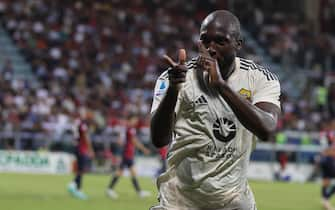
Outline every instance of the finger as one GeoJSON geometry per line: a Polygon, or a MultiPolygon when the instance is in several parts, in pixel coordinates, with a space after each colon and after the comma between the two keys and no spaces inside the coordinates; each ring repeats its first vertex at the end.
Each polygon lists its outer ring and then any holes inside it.
{"type": "Polygon", "coordinates": [[[213,81],[217,81],[219,76],[217,70],[217,62],[214,60],[206,58],[202,56],[200,56],[198,61],[199,63],[203,68],[203,70],[208,72],[210,76],[210,82],[213,81]]]}
{"type": "Polygon", "coordinates": [[[220,77],[221,78],[220,74],[221,75],[219,71],[219,68],[217,62],[216,60],[213,64],[213,61],[211,64],[210,62],[209,73],[211,76],[212,81],[218,81],[220,77]]]}
{"type": "Polygon", "coordinates": [[[169,75],[171,79],[184,78],[185,78],[185,75],[187,74],[174,74],[170,73],[169,75]]]}
{"type": "Polygon", "coordinates": [[[170,78],[181,78],[185,77],[186,73],[187,72],[181,71],[175,71],[172,69],[168,71],[168,74],[170,78]]]}
{"type": "Polygon", "coordinates": [[[207,68],[209,68],[211,64],[215,62],[215,60],[207,57],[205,57],[201,55],[200,55],[197,60],[198,65],[199,65],[204,69],[202,70],[209,71],[209,69],[207,68]]]}
{"type": "Polygon", "coordinates": [[[217,81],[219,76],[218,74],[216,62],[212,63],[210,63],[209,72],[211,76],[214,81],[217,81]]]}
{"type": "Polygon", "coordinates": [[[178,55],[179,59],[179,64],[184,65],[186,60],[186,53],[185,49],[180,49],[179,52],[179,57],[178,55]]]}
{"type": "Polygon", "coordinates": [[[176,84],[177,83],[182,83],[186,81],[186,79],[184,78],[175,78],[171,81],[176,84]]]}
{"type": "Polygon", "coordinates": [[[177,63],[172,60],[173,59],[168,56],[169,55],[164,55],[163,57],[170,66],[173,67],[177,66],[177,63]]]}

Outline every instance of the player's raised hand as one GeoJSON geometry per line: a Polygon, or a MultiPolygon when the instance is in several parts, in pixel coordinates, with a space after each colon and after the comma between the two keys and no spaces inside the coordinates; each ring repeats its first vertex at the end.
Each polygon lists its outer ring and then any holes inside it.
{"type": "Polygon", "coordinates": [[[168,71],[170,86],[177,89],[178,91],[181,87],[181,84],[185,82],[186,78],[187,67],[185,65],[186,57],[186,53],[185,49],[180,49],[178,55],[178,63],[177,63],[171,58],[167,55],[164,55],[164,58],[168,64],[169,64],[170,68],[168,71]]]}
{"type": "Polygon", "coordinates": [[[203,70],[208,72],[210,76],[209,77],[209,83],[212,84],[216,83],[220,81],[223,81],[221,74],[219,70],[218,64],[216,59],[212,58],[202,42],[200,40],[198,43],[199,56],[197,62],[198,66],[203,70]]]}

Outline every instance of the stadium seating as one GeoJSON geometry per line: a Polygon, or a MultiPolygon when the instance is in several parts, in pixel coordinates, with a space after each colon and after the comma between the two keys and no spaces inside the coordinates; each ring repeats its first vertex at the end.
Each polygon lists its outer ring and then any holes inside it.
{"type": "MultiPolygon", "coordinates": [[[[66,142],[64,137],[70,130],[73,113],[78,110],[85,112],[92,122],[91,130],[97,143],[114,127],[113,120],[122,118],[129,113],[136,113],[143,121],[147,120],[152,98],[152,92],[156,77],[165,70],[166,66],[162,61],[161,56],[166,53],[174,57],[177,49],[182,47],[186,49],[189,58],[197,54],[195,43],[198,38],[198,29],[201,19],[210,11],[223,5],[222,1],[212,1],[205,4],[200,0],[195,1],[193,5],[186,8],[182,7],[184,1],[171,1],[172,3],[157,1],[130,1],[132,2],[113,1],[109,3],[102,1],[71,1],[61,0],[50,3],[49,1],[34,1],[14,0],[2,2],[0,37],[0,56],[1,72],[12,72],[14,76],[6,79],[5,74],[0,75],[0,106],[3,111],[0,114],[0,130],[2,134],[9,132],[14,135],[9,139],[3,134],[0,146],[21,149],[37,149],[47,147],[60,140],[66,142]],[[44,142],[36,139],[31,143],[28,139],[37,133],[49,139],[44,142]],[[29,133],[26,137],[12,133],[29,133]],[[5,65],[6,58],[10,64],[5,65]]],[[[327,91],[329,84],[325,81],[319,82],[320,76],[334,72],[334,55],[329,51],[324,52],[326,56],[319,59],[317,52],[324,49],[324,41],[333,47],[334,36],[323,33],[312,35],[312,38],[319,37],[316,42],[304,39],[308,20],[303,20],[303,28],[295,21],[288,25],[289,19],[280,19],[283,24],[275,24],[282,15],[258,10],[250,10],[264,15],[264,22],[256,24],[249,14],[240,9],[235,11],[241,20],[244,32],[245,46],[240,56],[253,59],[267,66],[281,78],[283,91],[282,100],[283,116],[278,126],[278,130],[299,131],[307,131],[316,136],[330,117],[324,100],[325,94],[313,94],[320,90],[327,91]],[[291,43],[297,48],[278,45],[279,36],[287,37],[284,41],[291,43]],[[310,46],[309,51],[315,56],[308,61],[308,55],[303,49],[304,44],[310,46]],[[285,60],[291,57],[298,62],[285,60]]],[[[301,145],[302,132],[298,137],[289,136],[285,144],[301,145]]],[[[308,144],[320,145],[319,138],[312,138],[308,144]]],[[[253,154],[263,160],[267,154],[253,154]]]]}

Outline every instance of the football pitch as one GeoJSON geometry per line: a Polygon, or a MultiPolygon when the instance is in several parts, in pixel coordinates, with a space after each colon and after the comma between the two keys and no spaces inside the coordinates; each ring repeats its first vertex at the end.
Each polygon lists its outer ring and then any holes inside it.
{"type": "MultiPolygon", "coordinates": [[[[146,210],[152,205],[157,203],[155,186],[152,180],[148,178],[140,178],[140,184],[144,190],[148,190],[152,192],[152,196],[148,198],[139,198],[133,190],[129,177],[122,178],[114,190],[120,194],[118,200],[111,200],[105,196],[105,191],[109,181],[109,176],[105,175],[86,175],[84,178],[83,188],[90,198],[84,201],[77,200],[70,196],[66,190],[66,186],[71,180],[73,176],[67,175],[41,175],[0,173],[0,209],[5,210],[88,210],[146,210]]],[[[259,182],[250,182],[254,192],[259,210],[322,210],[320,203],[320,188],[318,184],[311,184],[259,182]]]]}

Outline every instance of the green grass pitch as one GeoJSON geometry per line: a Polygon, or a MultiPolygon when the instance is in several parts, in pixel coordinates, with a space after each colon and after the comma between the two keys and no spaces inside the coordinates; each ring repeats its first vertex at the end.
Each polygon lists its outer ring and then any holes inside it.
{"type": "MultiPolygon", "coordinates": [[[[105,195],[105,190],[110,178],[106,175],[86,175],[83,182],[84,190],[89,196],[89,200],[83,201],[72,198],[66,191],[66,186],[71,180],[73,176],[67,175],[40,175],[0,173],[0,209],[5,210],[102,210],[146,210],[152,205],[156,203],[156,191],[155,186],[152,180],[147,178],[141,178],[140,183],[143,189],[151,191],[154,194],[149,198],[139,198],[134,191],[128,177],[122,178],[115,189],[119,194],[120,198],[116,200],[110,200],[105,195]]],[[[259,210],[322,210],[320,203],[320,188],[318,184],[301,184],[295,183],[291,184],[283,183],[261,182],[250,182],[254,192],[259,210]]]]}

